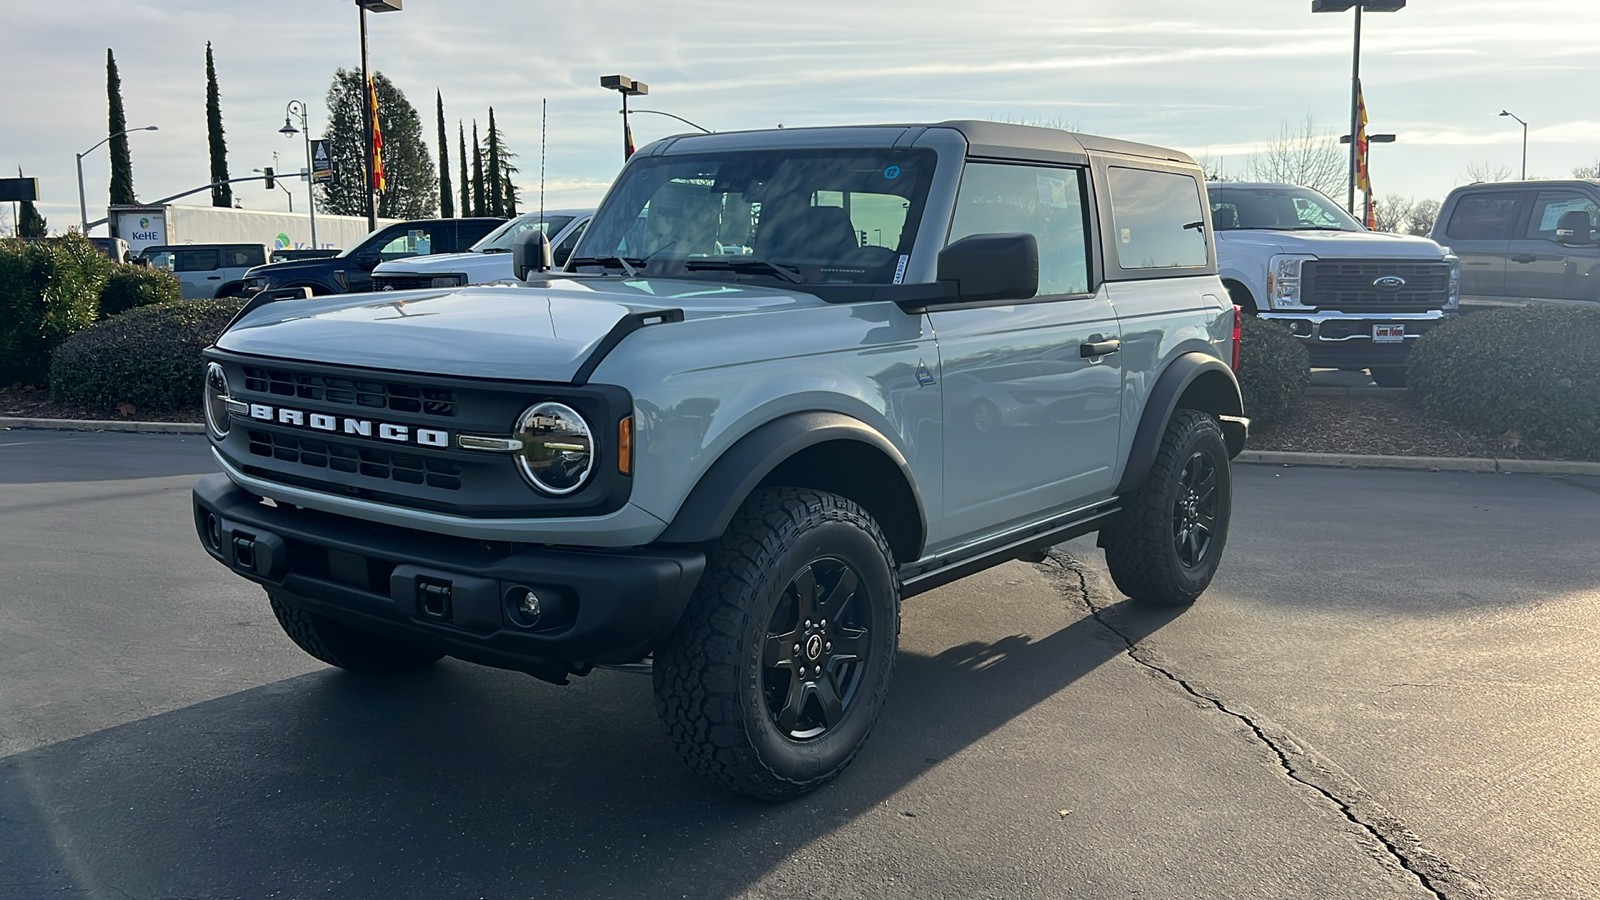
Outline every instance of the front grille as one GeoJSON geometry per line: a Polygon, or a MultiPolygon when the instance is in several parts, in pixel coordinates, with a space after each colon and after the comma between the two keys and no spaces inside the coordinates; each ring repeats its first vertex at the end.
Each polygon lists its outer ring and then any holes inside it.
{"type": "Polygon", "coordinates": [[[1395,260],[1316,260],[1304,262],[1301,274],[1302,302],[1314,308],[1347,312],[1424,312],[1443,308],[1448,303],[1451,268],[1448,263],[1395,260]],[[1405,285],[1397,289],[1380,288],[1373,282],[1386,276],[1396,276],[1404,280],[1405,285]]]}
{"type": "Polygon", "coordinates": [[[422,485],[445,490],[459,490],[462,485],[462,468],[449,461],[380,448],[358,447],[305,437],[252,429],[248,431],[249,451],[252,455],[311,467],[355,474],[407,484],[422,485]]]}
{"type": "Polygon", "coordinates": [[[433,276],[374,276],[374,287],[378,290],[408,290],[428,288],[432,286],[433,276]]]}
{"type": "Polygon", "coordinates": [[[457,397],[453,390],[374,380],[340,377],[253,366],[245,366],[245,391],[324,403],[357,407],[369,410],[382,410],[442,417],[455,417],[457,413],[457,397]]]}

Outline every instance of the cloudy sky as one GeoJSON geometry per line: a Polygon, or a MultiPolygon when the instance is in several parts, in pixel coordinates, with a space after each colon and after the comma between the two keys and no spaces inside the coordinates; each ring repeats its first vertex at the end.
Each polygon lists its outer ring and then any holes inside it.
{"type": "MultiPolygon", "coordinates": [[[[549,103],[545,201],[550,207],[593,203],[621,166],[619,98],[597,86],[601,75],[622,72],[651,84],[638,106],[675,113],[714,130],[956,118],[1028,121],[1171,146],[1205,155],[1233,175],[1287,123],[1312,122],[1331,135],[1347,131],[1353,15],[1312,15],[1309,0],[820,0],[780,4],[766,0],[654,0],[621,4],[532,0],[406,0],[404,12],[369,17],[371,58],[418,106],[431,142],[433,91],[441,89],[449,119],[483,117],[491,104],[523,166],[522,204],[537,205],[541,99],[549,103]]],[[[322,105],[334,68],[359,65],[358,16],[351,0],[56,0],[4,0],[0,52],[6,71],[0,109],[0,171],[38,176],[52,231],[78,221],[74,155],[106,135],[105,51],[117,54],[129,126],[159,125],[130,137],[137,193],[146,201],[202,184],[208,179],[204,110],[204,44],[214,42],[231,171],[236,176],[279,159],[280,169],[302,166],[302,145],[278,135],[289,99],[308,101],[314,132],[326,121],[322,105]]],[[[1398,143],[1374,148],[1373,173],[1377,194],[1439,199],[1473,169],[1519,171],[1522,127],[1497,115],[1504,107],[1529,122],[1527,170],[1532,177],[1561,177],[1600,158],[1600,4],[1592,0],[1412,0],[1403,12],[1365,16],[1361,64],[1372,131],[1398,133],[1398,143]]],[[[104,214],[109,163],[104,146],[84,159],[91,220],[104,214]]],[[[249,208],[285,210],[285,195],[245,183],[235,193],[249,208]]],[[[684,129],[663,116],[639,115],[634,126],[639,144],[684,129]]]]}

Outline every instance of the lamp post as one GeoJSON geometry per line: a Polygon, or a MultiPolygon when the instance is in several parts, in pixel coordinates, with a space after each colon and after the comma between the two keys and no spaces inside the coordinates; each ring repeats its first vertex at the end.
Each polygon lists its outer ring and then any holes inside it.
{"type": "MultiPolygon", "coordinates": [[[[1366,139],[1368,143],[1394,143],[1397,135],[1390,133],[1381,133],[1379,134],[1367,134],[1366,139]]],[[[1364,199],[1365,204],[1363,222],[1371,221],[1373,197],[1368,193],[1364,199]]],[[[1339,138],[1339,143],[1351,143],[1353,137],[1347,134],[1339,138]]],[[[1370,146],[1368,152],[1368,166],[1370,171],[1370,146]]]]}
{"type": "Polygon", "coordinates": [[[91,152],[114,138],[137,131],[158,131],[158,126],[152,125],[139,128],[130,129],[107,136],[100,141],[83,152],[75,154],[76,158],[78,185],[80,197],[81,233],[87,236],[89,226],[88,225],[82,159],[91,152]]]}
{"type": "Polygon", "coordinates": [[[622,97],[621,113],[624,123],[624,155],[626,160],[633,152],[631,133],[631,125],[629,119],[628,97],[647,95],[649,91],[648,84],[624,75],[608,75],[601,78],[600,83],[603,88],[618,91],[622,97]]]}
{"type": "MultiPolygon", "coordinates": [[[[361,55],[365,145],[365,186],[367,215],[369,230],[376,230],[376,209],[374,196],[377,188],[374,160],[374,110],[372,101],[373,91],[369,67],[366,14],[370,11],[376,13],[401,11],[403,0],[355,0],[359,8],[360,24],[360,49],[361,55]]],[[[308,156],[308,178],[309,174],[309,160],[308,156]]]]}
{"type": "Polygon", "coordinates": [[[627,111],[633,114],[652,114],[665,116],[684,123],[706,134],[713,134],[715,132],[700,125],[675,114],[656,110],[635,108],[627,111]]]}
{"type": "Polygon", "coordinates": [[[307,181],[311,243],[313,249],[319,248],[316,229],[313,174],[311,158],[311,144],[306,105],[297,99],[289,101],[286,107],[286,116],[284,126],[278,130],[287,138],[291,138],[298,133],[304,133],[306,161],[305,177],[307,181]],[[295,128],[291,120],[292,115],[300,118],[300,129],[295,128]]]}
{"type": "MultiPolygon", "coordinates": [[[[1354,135],[1359,129],[1360,85],[1360,47],[1362,14],[1364,10],[1374,12],[1395,12],[1405,7],[1407,0],[1312,0],[1312,13],[1341,13],[1354,7],[1355,12],[1349,132],[1354,135]]],[[[1357,164],[1357,148],[1352,141],[1349,159],[1349,170],[1347,200],[1347,211],[1353,215],[1357,164]]]]}
{"type": "Polygon", "coordinates": [[[1498,115],[1501,117],[1511,117],[1521,124],[1523,133],[1521,173],[1521,180],[1526,180],[1527,131],[1528,127],[1527,122],[1521,119],[1513,113],[1503,109],[1498,115]]]}

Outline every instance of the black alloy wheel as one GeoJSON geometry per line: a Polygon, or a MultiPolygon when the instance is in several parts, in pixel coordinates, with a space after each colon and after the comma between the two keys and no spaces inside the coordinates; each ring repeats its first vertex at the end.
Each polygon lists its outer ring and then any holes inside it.
{"type": "Polygon", "coordinates": [[[1183,567],[1193,569],[1205,563],[1213,546],[1218,512],[1218,477],[1215,463],[1207,453],[1195,451],[1185,464],[1174,500],[1173,517],[1173,532],[1174,548],[1183,567]]]}
{"type": "Polygon", "coordinates": [[[841,722],[856,701],[871,654],[871,603],[857,598],[865,591],[860,574],[846,561],[830,557],[813,561],[794,576],[786,588],[767,628],[763,654],[763,692],[771,721],[789,740],[802,741],[816,739],[841,722]]]}

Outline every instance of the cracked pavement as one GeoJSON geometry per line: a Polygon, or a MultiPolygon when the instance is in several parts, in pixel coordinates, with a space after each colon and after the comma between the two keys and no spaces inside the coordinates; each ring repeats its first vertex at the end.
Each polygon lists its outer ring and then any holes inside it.
{"type": "Polygon", "coordinates": [[[1234,528],[1219,580],[1194,608],[1178,612],[1137,610],[1115,593],[1090,538],[1064,545],[1042,565],[1011,563],[907,602],[890,706],[856,765],[835,785],[787,806],[753,805],[700,784],[674,757],[651,710],[648,678],[604,671],[565,688],[450,661],[423,675],[379,683],[346,677],[302,655],[280,635],[260,592],[212,564],[193,542],[186,488],[211,466],[202,441],[185,437],[0,432],[0,569],[10,576],[0,618],[0,891],[8,897],[580,896],[1589,898],[1600,879],[1600,657],[1595,485],[1535,477],[1240,467],[1234,528]]]}

